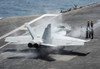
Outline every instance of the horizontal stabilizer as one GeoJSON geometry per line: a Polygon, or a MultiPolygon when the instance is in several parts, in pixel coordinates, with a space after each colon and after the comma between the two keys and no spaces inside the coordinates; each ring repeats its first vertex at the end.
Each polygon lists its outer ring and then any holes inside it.
{"type": "Polygon", "coordinates": [[[8,37],[4,40],[7,42],[11,42],[17,44],[25,44],[29,43],[32,39],[31,36],[16,36],[14,37],[10,36],[12,37],[8,37]]]}

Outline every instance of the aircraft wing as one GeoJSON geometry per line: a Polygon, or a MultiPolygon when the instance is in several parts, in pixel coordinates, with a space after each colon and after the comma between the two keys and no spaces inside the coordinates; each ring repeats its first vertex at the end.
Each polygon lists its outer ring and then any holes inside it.
{"type": "Polygon", "coordinates": [[[5,40],[7,42],[9,42],[17,44],[26,44],[30,42],[31,40],[32,42],[32,37],[30,36],[9,36],[11,37],[6,37],[5,40]]]}
{"type": "Polygon", "coordinates": [[[51,42],[47,44],[46,43],[42,43],[42,45],[47,46],[55,47],[60,46],[84,46],[84,43],[89,41],[90,40],[85,40],[71,37],[65,36],[61,36],[61,34],[58,38],[57,34],[55,38],[52,38],[51,42]]]}
{"type": "Polygon", "coordinates": [[[52,47],[61,46],[80,46],[84,45],[85,42],[87,42],[87,40],[85,40],[77,38],[66,36],[56,33],[54,33],[52,32],[51,34],[51,24],[47,24],[49,25],[45,28],[44,33],[42,39],[43,39],[43,43],[41,43],[41,45],[48,46],[54,46],[52,47]]]}

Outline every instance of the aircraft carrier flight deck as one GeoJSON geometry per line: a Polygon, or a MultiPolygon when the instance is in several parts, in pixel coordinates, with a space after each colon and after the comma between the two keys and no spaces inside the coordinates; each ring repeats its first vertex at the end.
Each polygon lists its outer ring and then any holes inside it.
{"type": "MultiPolygon", "coordinates": [[[[56,14],[48,14],[32,16],[20,16],[16,17],[2,18],[0,20],[0,69],[99,69],[100,67],[100,3],[96,3],[96,4],[89,5],[79,9],[73,10],[67,12],[56,14]],[[73,34],[72,32],[69,36],[74,37],[78,36],[76,37],[78,38],[85,39],[85,35],[78,35],[84,31],[80,31],[79,29],[83,28],[85,31],[84,27],[86,27],[86,22],[90,20],[93,21],[94,25],[95,25],[94,34],[94,39],[90,39],[90,41],[85,43],[85,45],[80,47],[79,46],[75,47],[71,46],[69,47],[65,47],[63,51],[61,53],[53,54],[49,54],[49,56],[48,57],[40,58],[41,57],[35,58],[38,54],[36,53],[35,49],[32,49],[28,48],[26,44],[14,44],[9,42],[5,42],[5,38],[9,36],[17,36],[24,35],[28,34],[26,28],[24,27],[24,23],[29,23],[34,29],[34,27],[39,25],[40,24],[45,23],[45,24],[49,22],[52,23],[58,23],[63,24],[66,26],[68,25],[72,27],[73,34]],[[75,34],[76,33],[78,34],[75,34]]],[[[44,50],[43,50],[44,52],[46,51],[44,50]]]]}

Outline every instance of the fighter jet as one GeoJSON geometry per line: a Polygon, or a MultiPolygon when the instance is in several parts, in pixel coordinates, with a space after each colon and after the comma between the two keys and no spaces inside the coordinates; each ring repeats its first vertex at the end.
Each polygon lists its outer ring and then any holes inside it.
{"type": "Polygon", "coordinates": [[[52,27],[51,26],[53,25],[49,24],[48,24],[46,28],[45,28],[43,32],[42,30],[43,34],[39,34],[42,35],[43,36],[38,36],[40,35],[35,33],[35,32],[32,28],[28,23],[25,23],[25,26],[29,32],[31,36],[12,36],[6,37],[5,41],[8,42],[14,43],[17,44],[27,44],[29,48],[36,48],[37,49],[41,47],[41,46],[54,47],[69,46],[80,46],[84,45],[85,42],[87,42],[87,40],[80,39],[67,36],[52,32],[52,27]]]}

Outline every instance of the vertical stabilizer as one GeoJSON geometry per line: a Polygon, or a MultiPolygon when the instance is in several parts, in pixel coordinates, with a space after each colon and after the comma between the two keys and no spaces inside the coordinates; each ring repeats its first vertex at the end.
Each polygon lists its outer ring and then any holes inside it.
{"type": "Polygon", "coordinates": [[[32,29],[30,25],[27,23],[25,23],[25,25],[27,28],[32,38],[33,40],[35,36],[35,34],[32,29]]]}
{"type": "Polygon", "coordinates": [[[49,25],[45,28],[42,38],[44,43],[51,43],[51,24],[47,24],[49,25]]]}

